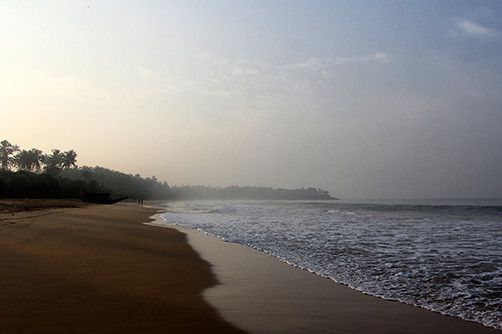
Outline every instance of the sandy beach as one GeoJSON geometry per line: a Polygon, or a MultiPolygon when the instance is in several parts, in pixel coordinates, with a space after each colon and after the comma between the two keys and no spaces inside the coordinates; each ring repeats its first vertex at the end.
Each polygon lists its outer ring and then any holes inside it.
{"type": "Polygon", "coordinates": [[[217,283],[208,263],[202,260],[188,244],[185,235],[173,229],[163,229],[143,225],[156,210],[132,204],[121,204],[110,206],[93,206],[2,214],[0,218],[0,333],[230,333],[241,332],[227,323],[218,314],[202,297],[201,292],[217,283]]]}
{"type": "Polygon", "coordinates": [[[247,331],[253,333],[500,333],[495,329],[399,303],[368,296],[303,270],[290,266],[264,254],[243,246],[224,242],[191,230],[172,228],[150,218],[157,210],[130,203],[105,206],[68,207],[38,211],[0,214],[0,333],[235,333],[247,331]]]}

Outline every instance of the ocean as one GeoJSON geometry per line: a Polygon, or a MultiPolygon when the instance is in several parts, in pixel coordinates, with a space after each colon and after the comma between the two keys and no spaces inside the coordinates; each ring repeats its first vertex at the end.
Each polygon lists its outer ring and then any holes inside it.
{"type": "Polygon", "coordinates": [[[445,200],[367,201],[181,201],[166,203],[167,212],[162,215],[164,222],[194,229],[216,236],[225,241],[243,244],[276,257],[290,264],[310,271],[370,295],[395,300],[502,329],[502,200],[445,200]]]}

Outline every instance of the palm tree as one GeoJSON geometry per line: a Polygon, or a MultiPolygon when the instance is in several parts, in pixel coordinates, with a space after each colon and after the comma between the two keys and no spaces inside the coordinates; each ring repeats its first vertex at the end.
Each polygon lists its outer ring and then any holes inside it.
{"type": "Polygon", "coordinates": [[[67,169],[74,167],[76,168],[76,160],[77,154],[74,150],[70,150],[65,152],[62,154],[62,168],[67,169]]]}
{"type": "Polygon", "coordinates": [[[19,169],[22,170],[30,171],[32,166],[31,164],[29,151],[25,150],[23,150],[19,152],[16,157],[16,163],[19,169]]]}
{"type": "Polygon", "coordinates": [[[58,149],[53,149],[50,155],[46,155],[45,158],[45,172],[49,173],[50,174],[55,174],[59,173],[60,169],[62,168],[63,158],[63,153],[58,149]]]}
{"type": "Polygon", "coordinates": [[[30,152],[31,158],[33,165],[34,170],[36,171],[40,171],[42,167],[42,166],[45,162],[45,156],[41,150],[32,148],[29,152],[30,152]]]}
{"type": "Polygon", "coordinates": [[[0,159],[1,167],[4,171],[5,170],[9,169],[9,165],[13,162],[13,158],[12,156],[15,152],[19,150],[18,146],[12,144],[6,140],[4,140],[0,142],[0,159]]]}
{"type": "Polygon", "coordinates": [[[35,149],[28,150],[23,150],[18,153],[16,157],[16,161],[17,165],[20,169],[32,172],[33,171],[39,171],[44,163],[45,158],[41,150],[35,149]]]}

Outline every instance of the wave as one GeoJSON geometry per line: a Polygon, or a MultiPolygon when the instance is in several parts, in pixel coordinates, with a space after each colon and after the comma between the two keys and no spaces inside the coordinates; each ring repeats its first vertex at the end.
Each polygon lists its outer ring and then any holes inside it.
{"type": "Polygon", "coordinates": [[[248,246],[275,257],[286,263],[328,278],[367,294],[406,303],[502,329],[502,232],[502,217],[496,214],[501,208],[481,207],[468,209],[449,206],[399,205],[362,205],[295,203],[207,203],[186,205],[186,212],[179,208],[162,215],[166,223],[196,229],[224,240],[248,246]],[[194,210],[194,206],[204,207],[204,210],[194,210]]]}

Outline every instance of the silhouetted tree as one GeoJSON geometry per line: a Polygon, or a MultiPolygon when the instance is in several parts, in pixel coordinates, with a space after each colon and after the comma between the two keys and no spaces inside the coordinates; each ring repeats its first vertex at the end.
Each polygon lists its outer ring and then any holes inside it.
{"type": "Polygon", "coordinates": [[[74,150],[70,150],[63,153],[62,162],[62,168],[67,169],[74,167],[76,168],[76,160],[77,154],[74,150]]]}
{"type": "Polygon", "coordinates": [[[51,154],[45,156],[45,172],[52,175],[58,175],[63,166],[64,153],[63,153],[58,149],[53,149],[51,153],[51,154]]]}
{"type": "Polygon", "coordinates": [[[29,171],[32,169],[32,165],[29,151],[25,150],[21,150],[17,155],[16,158],[16,164],[18,168],[18,169],[22,170],[29,171]]]}
{"type": "Polygon", "coordinates": [[[4,170],[8,170],[10,166],[14,161],[13,154],[19,150],[19,146],[11,144],[8,140],[4,140],[0,142],[0,158],[1,168],[4,170]]]}
{"type": "Polygon", "coordinates": [[[28,150],[23,150],[18,153],[16,157],[16,163],[19,169],[32,172],[35,171],[40,171],[44,162],[45,158],[41,150],[35,149],[28,150]]]}

